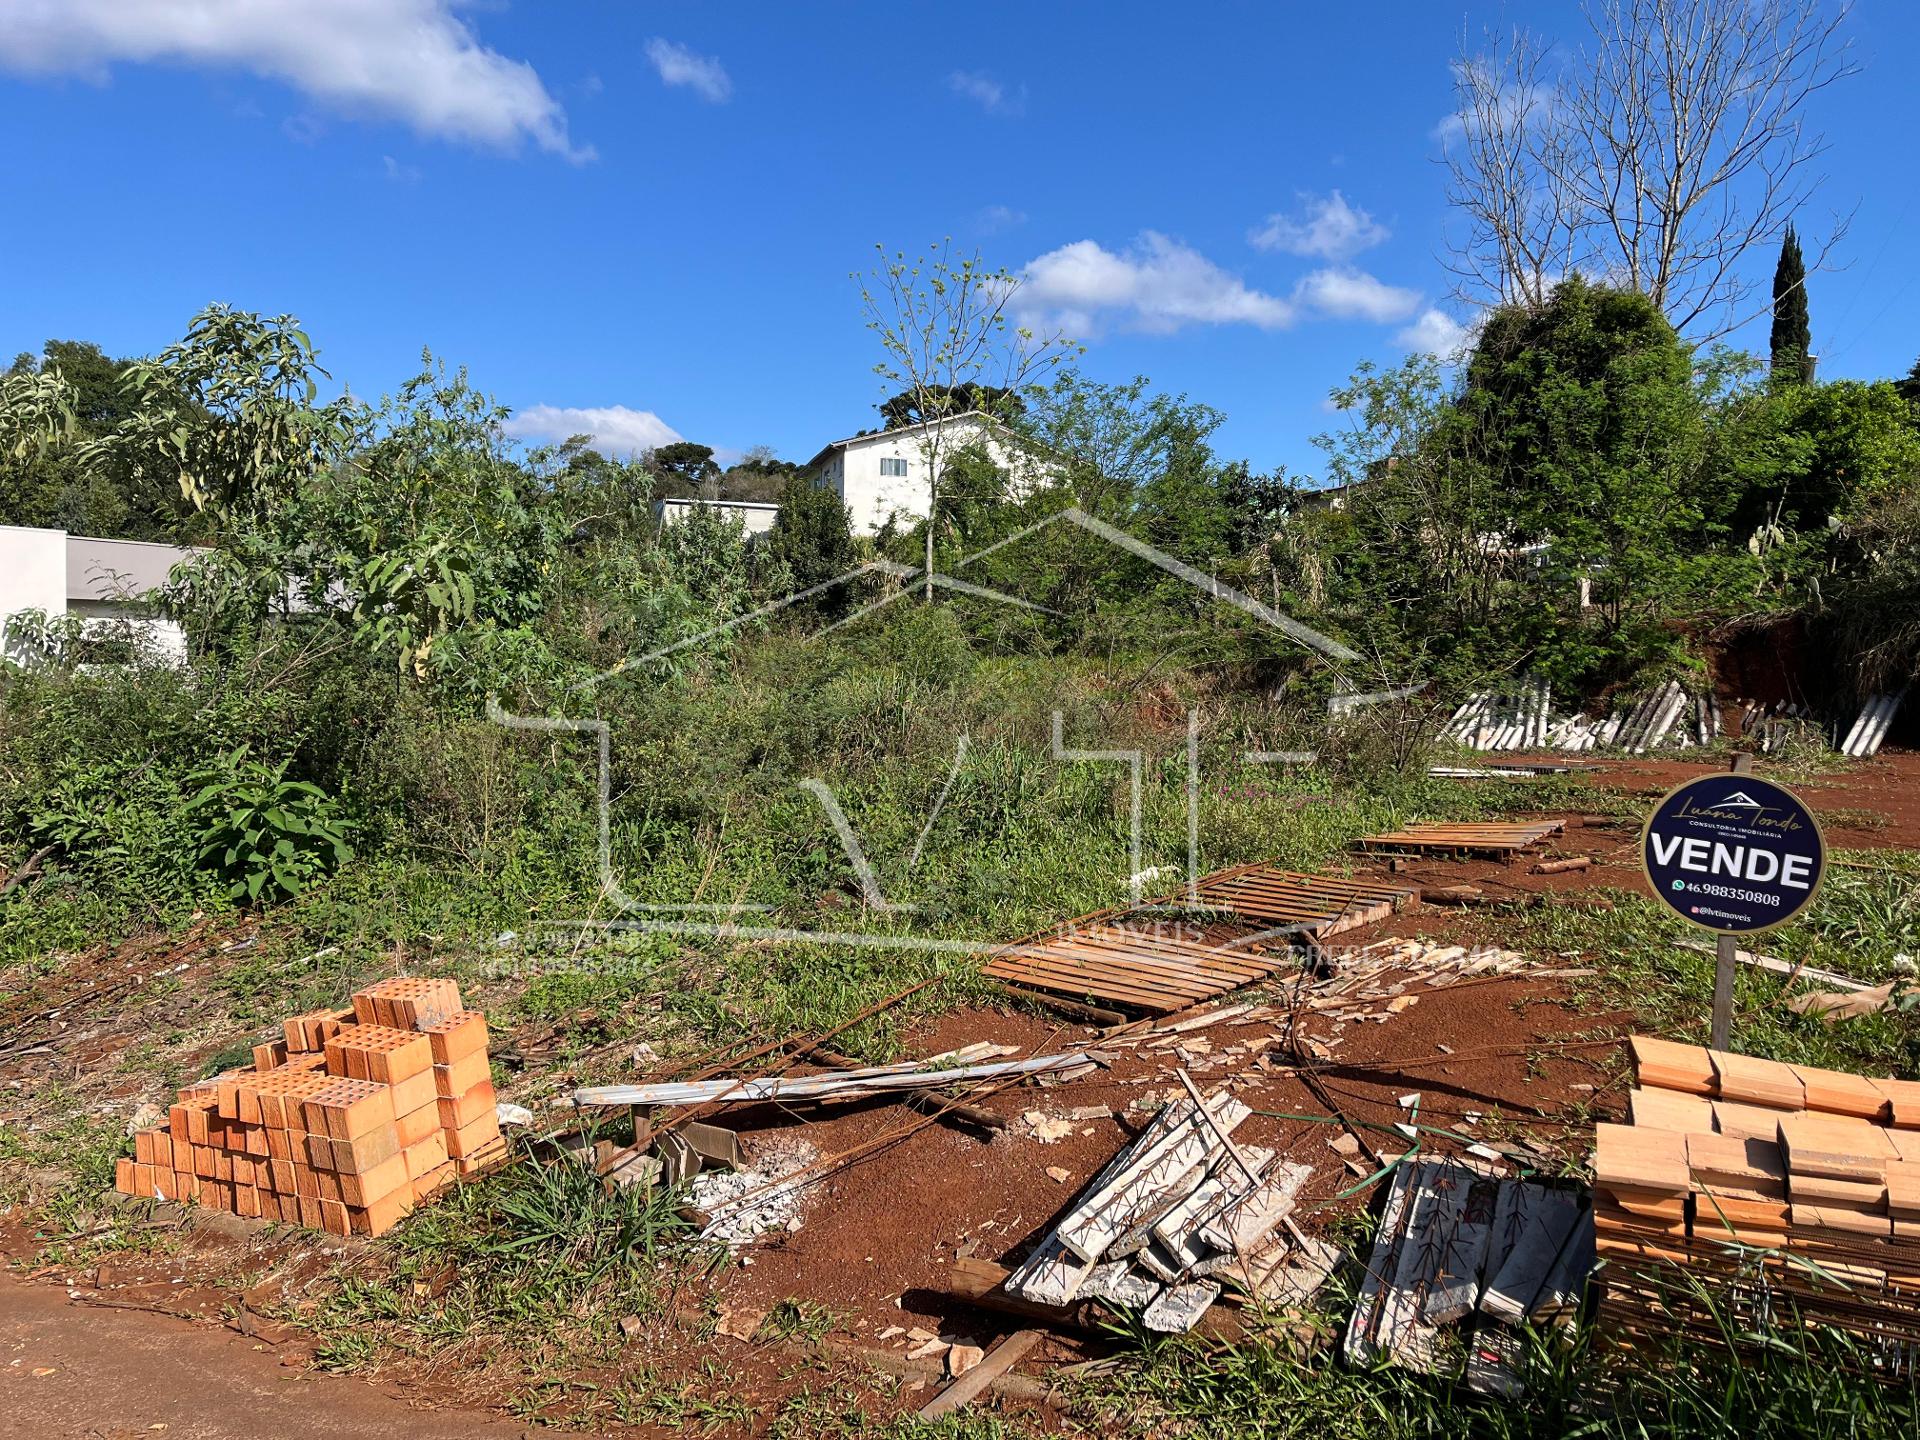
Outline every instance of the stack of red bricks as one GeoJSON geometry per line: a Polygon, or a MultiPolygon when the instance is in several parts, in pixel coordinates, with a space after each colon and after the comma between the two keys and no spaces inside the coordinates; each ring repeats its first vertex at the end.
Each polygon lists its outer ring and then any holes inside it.
{"type": "Polygon", "coordinates": [[[1607,1265],[1603,1312],[1626,1338],[1680,1327],[1716,1339],[1728,1313],[1751,1321],[1786,1318],[1828,1324],[1872,1341],[1889,1373],[1908,1373],[1920,1355],[1920,1081],[1875,1078],[1717,1051],[1646,1037],[1630,1040],[1638,1087],[1629,1096],[1629,1125],[1597,1125],[1594,1157],[1596,1244],[1607,1265]]]}
{"type": "Polygon", "coordinates": [[[118,1163],[117,1189],[136,1196],[187,1202],[345,1235],[383,1233],[418,1204],[455,1179],[472,1175],[505,1157],[489,1070],[485,1015],[465,1010],[453,981],[396,977],[354,993],[351,1010],[312,1012],[285,1021],[283,1040],[255,1047],[253,1069],[227,1072],[183,1089],[165,1126],[135,1134],[135,1155],[118,1163]]]}

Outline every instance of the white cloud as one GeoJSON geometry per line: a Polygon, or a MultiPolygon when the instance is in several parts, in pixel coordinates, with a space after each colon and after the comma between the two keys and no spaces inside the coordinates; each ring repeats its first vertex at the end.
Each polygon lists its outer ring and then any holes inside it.
{"type": "Polygon", "coordinates": [[[104,82],[115,63],[174,63],[240,70],[286,83],[313,101],[349,113],[398,118],[424,135],[503,148],[530,140],[542,149],[574,159],[591,158],[591,150],[576,150],[569,140],[565,114],[531,66],[488,49],[453,12],[462,0],[113,0],[8,0],[0,30],[0,66],[31,73],[75,73],[104,82]]]}
{"type": "Polygon", "coordinates": [[[391,183],[406,185],[416,184],[421,178],[421,172],[418,168],[401,162],[391,155],[384,155],[382,159],[384,176],[391,183]]]}
{"type": "Polygon", "coordinates": [[[1325,267],[1303,276],[1285,297],[1254,288],[1183,243],[1149,230],[1124,252],[1113,252],[1090,239],[1067,244],[1028,263],[1013,305],[1023,319],[1058,327],[1084,339],[1111,325],[1154,333],[1171,333],[1191,324],[1248,324],[1267,330],[1282,329],[1309,318],[1356,319],[1386,324],[1408,319],[1421,307],[1419,292],[1391,285],[1352,267],[1325,267]]]}
{"type": "Polygon", "coordinates": [[[998,234],[1024,225],[1028,218],[1026,212],[1001,204],[994,204],[983,208],[975,217],[975,226],[986,234],[998,234]]]}
{"type": "Polygon", "coordinates": [[[1440,310],[1429,307],[1415,321],[1398,332],[1394,337],[1395,343],[1414,351],[1434,354],[1445,361],[1455,358],[1465,349],[1469,339],[1469,331],[1458,322],[1440,310]]]}
{"type": "Polygon", "coordinates": [[[655,36],[647,42],[644,52],[665,85],[689,88],[711,103],[725,103],[732,95],[732,81],[718,58],[698,55],[684,45],[655,36]]]}
{"type": "Polygon", "coordinates": [[[949,87],[953,92],[978,104],[989,114],[1012,116],[1024,113],[1028,90],[1024,84],[1012,91],[985,71],[955,71],[949,77],[949,87]]]}
{"type": "Polygon", "coordinates": [[[1292,301],[1256,290],[1187,246],[1150,230],[1123,254],[1109,251],[1091,239],[1073,242],[1030,261],[1013,304],[1027,317],[1043,319],[1080,336],[1095,334],[1106,321],[1149,332],[1170,333],[1190,324],[1251,324],[1264,329],[1283,329],[1299,317],[1292,301]]]}
{"type": "Polygon", "coordinates": [[[613,455],[633,455],[685,438],[651,411],[635,410],[622,405],[602,407],[562,407],[542,404],[530,406],[514,413],[503,426],[509,436],[532,441],[561,442],[578,435],[588,435],[596,448],[613,455]]]}
{"type": "Polygon", "coordinates": [[[1366,211],[1354,208],[1337,189],[1322,198],[1302,193],[1297,215],[1274,214],[1249,234],[1249,242],[1259,249],[1341,261],[1388,240],[1390,232],[1366,211]]]}
{"type": "Polygon", "coordinates": [[[1389,285],[1363,271],[1345,267],[1332,267],[1311,272],[1296,284],[1293,298],[1303,307],[1332,318],[1365,320],[1384,324],[1408,318],[1420,306],[1419,292],[1389,285]]]}

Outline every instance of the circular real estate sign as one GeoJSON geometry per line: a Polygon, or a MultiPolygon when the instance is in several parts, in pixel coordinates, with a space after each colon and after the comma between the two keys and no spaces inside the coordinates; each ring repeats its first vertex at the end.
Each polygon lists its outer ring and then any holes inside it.
{"type": "Polygon", "coordinates": [[[1752,933],[1783,924],[1810,903],[1823,878],[1826,865],[1824,841],[1812,812],[1785,788],[1749,774],[1721,773],[1701,777],[1677,787],[1661,800],[1648,820],[1642,839],[1642,861],[1655,893],[1686,921],[1717,932],[1752,933]]]}

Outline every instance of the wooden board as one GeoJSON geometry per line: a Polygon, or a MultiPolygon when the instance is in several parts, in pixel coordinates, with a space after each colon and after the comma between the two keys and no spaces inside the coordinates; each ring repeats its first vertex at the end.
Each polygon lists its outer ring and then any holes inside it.
{"type": "Polygon", "coordinates": [[[1374,880],[1311,875],[1255,864],[1219,872],[1202,880],[1196,888],[1198,906],[1229,914],[1238,924],[1180,918],[1171,911],[1197,902],[1183,891],[1146,902],[1130,910],[1100,912],[1010,944],[987,960],[981,973],[1001,982],[1081,1000],[1116,1004],[1153,1014],[1169,1014],[1271,977],[1290,966],[1288,948],[1263,944],[1262,932],[1291,927],[1315,939],[1384,918],[1417,894],[1416,887],[1374,880]]]}
{"type": "Polygon", "coordinates": [[[1496,854],[1509,856],[1531,847],[1564,829],[1564,821],[1543,820],[1528,822],[1443,823],[1419,823],[1407,825],[1395,831],[1361,837],[1355,843],[1361,848],[1371,850],[1401,850],[1496,854]]]}
{"type": "MultiPolygon", "coordinates": [[[[1374,879],[1324,876],[1276,869],[1263,863],[1210,874],[1195,887],[1195,898],[1202,904],[1227,910],[1239,917],[1265,926],[1307,924],[1317,938],[1381,920],[1411,902],[1419,887],[1374,879]]],[[[1169,897],[1168,903],[1176,903],[1180,897],[1169,897]]]]}

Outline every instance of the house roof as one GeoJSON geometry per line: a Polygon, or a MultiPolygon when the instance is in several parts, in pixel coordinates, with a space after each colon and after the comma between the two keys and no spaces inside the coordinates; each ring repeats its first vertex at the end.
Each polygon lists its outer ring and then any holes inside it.
{"type": "Polygon", "coordinates": [[[776,511],[781,508],[780,502],[758,502],[725,498],[708,499],[697,497],[663,497],[654,503],[659,506],[684,505],[712,506],[739,509],[769,510],[776,511]]]}
{"type": "Polygon", "coordinates": [[[1004,424],[985,412],[975,409],[950,415],[909,425],[873,431],[829,442],[806,464],[809,469],[819,465],[836,449],[842,449],[851,445],[901,436],[936,425],[944,425],[972,418],[1004,430],[1004,424]]]}

